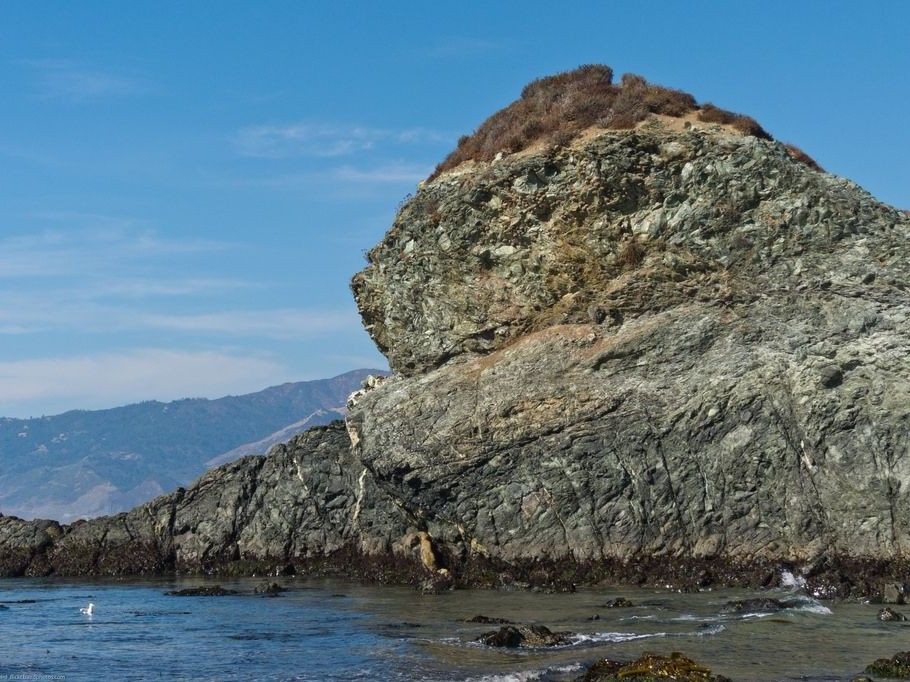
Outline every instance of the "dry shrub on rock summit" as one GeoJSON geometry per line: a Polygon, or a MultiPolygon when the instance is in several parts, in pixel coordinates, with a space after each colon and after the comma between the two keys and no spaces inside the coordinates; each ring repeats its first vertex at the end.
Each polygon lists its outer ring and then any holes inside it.
{"type": "MultiPolygon", "coordinates": [[[[623,75],[619,84],[614,84],[612,68],[604,65],[585,65],[573,70],[538,79],[525,86],[519,99],[494,114],[481,124],[473,134],[460,137],[456,148],[436,167],[430,179],[469,160],[490,161],[500,152],[515,153],[543,139],[563,147],[581,131],[593,126],[609,129],[629,129],[653,114],[679,118],[696,111],[700,121],[728,125],[744,134],[770,140],[771,136],[752,118],[721,109],[711,104],[699,105],[693,96],[685,92],[648,83],[643,77],[632,74],[623,75]]],[[[799,155],[790,152],[793,157],[817,169],[817,164],[801,151],[799,155]]]]}

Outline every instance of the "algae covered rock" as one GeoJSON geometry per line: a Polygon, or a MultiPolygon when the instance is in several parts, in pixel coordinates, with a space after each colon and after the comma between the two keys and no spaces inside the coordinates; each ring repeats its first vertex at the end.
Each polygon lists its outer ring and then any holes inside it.
{"type": "Polygon", "coordinates": [[[676,680],[680,682],[730,682],[726,677],[712,674],[711,670],[699,664],[678,652],[673,652],[668,656],[646,653],[634,661],[625,663],[610,659],[604,659],[593,664],[577,682],[618,682],[622,680],[636,680],[640,682],[649,682],[661,680],[676,680]]]}
{"type": "Polygon", "coordinates": [[[910,679],[910,651],[897,653],[889,659],[887,658],[878,659],[865,668],[865,672],[876,677],[892,679],[910,679]]]}

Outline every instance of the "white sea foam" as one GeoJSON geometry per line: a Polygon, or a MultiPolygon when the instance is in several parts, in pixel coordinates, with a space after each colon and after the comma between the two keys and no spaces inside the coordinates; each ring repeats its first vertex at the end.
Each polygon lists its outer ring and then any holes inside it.
{"type": "Polygon", "coordinates": [[[780,576],[781,586],[796,589],[805,589],[807,583],[805,578],[794,573],[788,570],[782,570],[780,576]]]}
{"type": "Polygon", "coordinates": [[[577,663],[550,667],[544,669],[512,672],[508,673],[487,675],[477,678],[473,678],[473,682],[529,682],[540,679],[547,675],[554,674],[563,674],[576,672],[584,668],[583,664],[577,663]]]}
{"type": "Polygon", "coordinates": [[[667,633],[663,632],[651,633],[606,632],[598,632],[594,633],[580,633],[573,635],[570,639],[572,644],[613,642],[613,643],[630,641],[649,638],[666,637],[667,633]]]}

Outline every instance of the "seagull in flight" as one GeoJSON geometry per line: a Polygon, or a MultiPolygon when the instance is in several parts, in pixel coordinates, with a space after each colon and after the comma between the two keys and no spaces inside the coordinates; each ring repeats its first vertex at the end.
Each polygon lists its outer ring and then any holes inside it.
{"type": "Polygon", "coordinates": [[[94,603],[89,603],[87,607],[80,608],[80,613],[87,616],[93,616],[94,603]]]}

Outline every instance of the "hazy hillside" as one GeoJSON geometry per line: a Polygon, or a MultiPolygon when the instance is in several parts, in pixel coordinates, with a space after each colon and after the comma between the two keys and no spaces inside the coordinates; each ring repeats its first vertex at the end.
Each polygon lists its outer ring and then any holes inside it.
{"type": "Polygon", "coordinates": [[[191,482],[213,462],[221,463],[245,454],[265,451],[270,445],[308,427],[337,419],[342,414],[347,396],[374,370],[360,369],[330,379],[283,384],[252,394],[215,399],[187,399],[166,403],[152,401],[99,411],[72,411],[60,415],[28,419],[0,418],[0,513],[28,518],[40,517],[67,520],[120,511],[139,504],[163,492],[191,482]]]}

